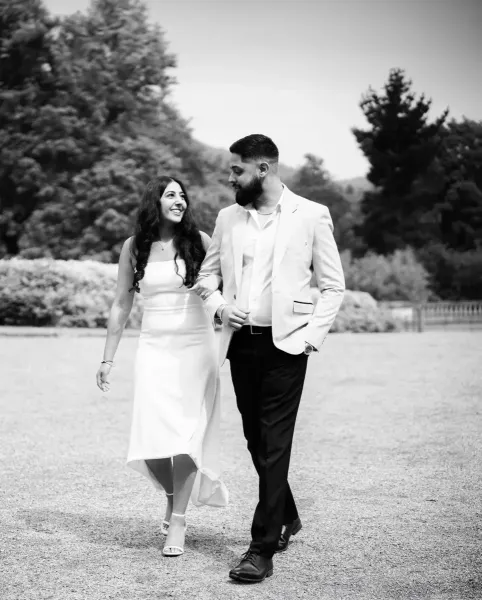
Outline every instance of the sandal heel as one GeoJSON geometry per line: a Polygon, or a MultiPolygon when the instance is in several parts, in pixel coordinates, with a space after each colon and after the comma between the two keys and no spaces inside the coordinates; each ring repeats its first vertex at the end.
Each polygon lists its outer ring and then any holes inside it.
{"type": "MultiPolygon", "coordinates": [[[[168,557],[176,557],[180,556],[184,554],[184,548],[180,546],[174,545],[165,545],[162,551],[163,556],[168,557]]],[[[172,515],[179,517],[183,517],[185,520],[185,515],[181,515],[173,512],[172,515]]],[[[187,525],[185,522],[184,527],[184,533],[187,529],[187,525]]]]}

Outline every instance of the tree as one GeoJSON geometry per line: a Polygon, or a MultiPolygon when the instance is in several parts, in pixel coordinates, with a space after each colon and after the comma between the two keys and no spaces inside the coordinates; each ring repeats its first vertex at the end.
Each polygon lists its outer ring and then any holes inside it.
{"type": "MultiPolygon", "coordinates": [[[[428,113],[432,103],[422,95],[417,99],[411,89],[412,83],[400,69],[392,69],[382,95],[377,94],[371,87],[362,100],[360,106],[371,128],[367,130],[354,128],[353,132],[361,149],[370,162],[368,179],[377,189],[365,193],[362,203],[364,219],[362,233],[368,247],[380,253],[388,253],[408,245],[419,245],[426,241],[423,216],[431,212],[434,206],[424,201],[434,199],[412,194],[414,183],[426,173],[440,150],[441,140],[441,131],[447,115],[447,110],[432,123],[428,123],[428,113]]],[[[431,222],[426,227],[431,232],[431,222]]]]}
{"type": "Polygon", "coordinates": [[[459,122],[452,120],[442,131],[443,149],[439,163],[439,169],[442,173],[442,195],[437,207],[440,216],[440,236],[441,242],[454,249],[464,251],[478,248],[482,249],[482,123],[464,119],[459,122]]]}
{"type": "MultiPolygon", "coordinates": [[[[64,145],[67,140],[79,159],[68,163],[68,178],[62,178],[60,169],[56,170],[57,186],[50,186],[48,195],[31,216],[19,243],[23,256],[51,255],[55,257],[74,258],[89,256],[103,260],[116,260],[123,240],[131,233],[134,215],[145,182],[160,171],[180,176],[190,135],[185,123],[166,102],[172,80],[166,71],[175,65],[174,58],[166,52],[165,43],[159,28],[148,25],[145,6],[136,0],[96,0],[85,15],[78,13],[63,20],[55,35],[59,75],[66,83],[65,101],[74,118],[83,122],[82,131],[63,129],[60,136],[64,145]]],[[[49,132],[50,142],[56,133],[49,132]]]]}
{"type": "MultiPolygon", "coordinates": [[[[422,217],[426,229],[429,223],[431,235],[428,243],[439,243],[455,250],[464,251],[482,247],[482,123],[464,119],[460,122],[452,121],[442,128],[440,133],[441,143],[438,153],[428,170],[414,182],[412,196],[431,208],[422,217]]],[[[420,247],[426,244],[419,243],[420,247]]]]}
{"type": "Polygon", "coordinates": [[[432,206],[432,210],[424,215],[425,227],[428,223],[433,234],[429,243],[422,244],[418,254],[431,276],[431,288],[437,297],[454,300],[469,299],[477,299],[481,297],[482,283],[481,279],[482,251],[482,123],[464,119],[459,122],[453,120],[442,128],[441,134],[442,144],[437,156],[427,172],[415,182],[413,192],[432,206]]]}
{"type": "Polygon", "coordinates": [[[351,249],[356,251],[360,244],[354,233],[354,228],[358,221],[359,215],[356,205],[350,202],[332,180],[331,176],[324,168],[322,159],[312,154],[306,154],[304,164],[294,173],[291,183],[291,189],[296,193],[312,201],[325,205],[329,208],[334,225],[334,235],[340,249],[351,249]]]}
{"type": "MultiPolygon", "coordinates": [[[[39,0],[6,2],[1,0],[0,9],[2,44],[0,87],[1,110],[0,190],[2,207],[0,225],[0,248],[9,256],[20,254],[25,257],[50,256],[58,258],[78,258],[87,256],[106,261],[116,260],[122,243],[131,232],[134,218],[143,188],[149,178],[161,173],[180,177],[191,190],[219,189],[215,171],[220,167],[205,158],[203,147],[193,139],[188,124],[171,104],[169,96],[174,80],[170,74],[176,63],[174,56],[168,53],[162,29],[148,22],[145,4],[139,0],[94,0],[86,14],[77,13],[61,20],[51,19],[39,0]]],[[[206,200],[216,208],[223,193],[206,200]]],[[[195,191],[190,197],[195,205],[197,200],[195,191]]]]}
{"type": "Polygon", "coordinates": [[[435,298],[454,301],[465,300],[479,300],[482,296],[482,254],[481,250],[457,251],[439,243],[432,243],[418,251],[419,258],[430,275],[430,287],[435,298]]]}
{"type": "Polygon", "coordinates": [[[49,174],[44,164],[45,154],[42,148],[42,142],[45,137],[44,129],[47,121],[58,123],[58,112],[52,103],[59,92],[59,86],[53,73],[55,62],[52,33],[57,22],[48,15],[40,0],[1,0],[0,5],[0,199],[0,252],[13,255],[18,253],[23,224],[34,211],[48,184],[49,174]]]}

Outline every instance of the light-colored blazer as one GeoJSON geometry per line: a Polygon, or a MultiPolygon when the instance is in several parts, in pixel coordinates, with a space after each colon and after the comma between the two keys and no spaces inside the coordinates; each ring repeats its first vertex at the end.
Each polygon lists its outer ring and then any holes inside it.
{"type": "MultiPolygon", "coordinates": [[[[319,349],[335,319],[343,298],[345,285],[341,262],[333,234],[333,225],[328,208],[294,194],[285,186],[275,243],[272,280],[272,325],[273,341],[276,347],[290,354],[300,354],[304,351],[306,342],[319,349]],[[310,286],[313,270],[321,296],[314,306],[310,286]]],[[[214,290],[222,279],[223,286],[222,295],[218,289],[204,303],[213,320],[216,311],[222,303],[235,304],[242,276],[243,242],[248,215],[247,210],[235,204],[221,210],[218,215],[212,239],[199,274],[199,278],[211,277],[214,290]]],[[[223,325],[220,336],[219,363],[224,363],[233,332],[232,328],[223,325]]]]}

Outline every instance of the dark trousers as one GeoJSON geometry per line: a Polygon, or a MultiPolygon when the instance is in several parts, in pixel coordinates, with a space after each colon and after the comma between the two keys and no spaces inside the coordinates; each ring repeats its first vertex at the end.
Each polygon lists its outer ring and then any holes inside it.
{"type": "Polygon", "coordinates": [[[294,429],[305,377],[308,357],[304,354],[292,355],[279,350],[273,343],[271,328],[254,328],[264,333],[253,335],[249,326],[245,326],[239,331],[234,333],[228,354],[238,409],[241,413],[244,433],[254,466],[259,476],[259,501],[255,511],[251,531],[251,549],[267,557],[272,557],[277,547],[283,524],[291,523],[299,516],[288,481],[288,473],[294,429]]]}

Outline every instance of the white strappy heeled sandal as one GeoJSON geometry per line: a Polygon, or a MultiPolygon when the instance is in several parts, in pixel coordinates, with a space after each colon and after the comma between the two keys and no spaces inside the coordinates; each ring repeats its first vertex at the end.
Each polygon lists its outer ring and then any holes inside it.
{"type": "MultiPolygon", "coordinates": [[[[181,556],[184,552],[184,548],[180,546],[172,545],[165,545],[162,551],[162,554],[167,557],[174,557],[181,556]]],[[[185,520],[185,515],[181,515],[173,512],[172,515],[178,517],[183,517],[185,520]]],[[[186,522],[184,525],[184,532],[187,528],[186,522]]]]}
{"type": "MultiPolygon", "coordinates": [[[[169,528],[170,522],[166,520],[164,520],[162,521],[161,530],[161,534],[165,535],[167,536],[169,528]]],[[[169,493],[166,493],[166,497],[172,497],[173,495],[173,493],[167,494],[169,493]]]]}

